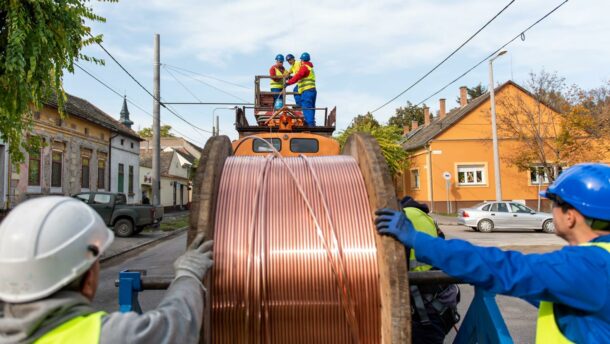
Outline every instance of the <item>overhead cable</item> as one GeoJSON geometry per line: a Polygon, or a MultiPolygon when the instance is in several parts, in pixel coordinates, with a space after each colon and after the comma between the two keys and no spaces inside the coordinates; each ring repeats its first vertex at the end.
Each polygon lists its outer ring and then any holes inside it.
{"type": "Polygon", "coordinates": [[[421,82],[450,58],[469,42],[484,29],[509,7],[513,4],[515,0],[512,0],[500,11],[496,14],[472,35],[458,47],[440,62],[425,74],[412,84],[404,90],[394,97],[385,103],[374,110],[369,112],[373,113],[381,109],[391,103],[398,98],[421,82]]]}
{"type": "Polygon", "coordinates": [[[246,103],[248,103],[248,101],[240,97],[229,92],[223,90],[219,88],[204,81],[187,74],[187,73],[174,69],[175,72],[191,79],[203,84],[231,97],[238,99],[246,103]]]}
{"type": "Polygon", "coordinates": [[[517,35],[499,48],[494,51],[462,74],[448,83],[440,89],[418,103],[416,106],[418,106],[422,104],[431,98],[435,96],[460,79],[469,73],[480,65],[484,62],[491,58],[507,46],[514,41],[519,38],[525,37],[525,33],[532,28],[545,19],[569,1],[566,0],[560,4],[546,14],[517,35]]]}
{"type": "Polygon", "coordinates": [[[228,81],[215,77],[192,71],[184,68],[171,65],[167,64],[162,64],[162,66],[176,70],[180,70],[186,72],[196,75],[214,80],[228,84],[237,87],[249,90],[252,88],[228,81]]]}

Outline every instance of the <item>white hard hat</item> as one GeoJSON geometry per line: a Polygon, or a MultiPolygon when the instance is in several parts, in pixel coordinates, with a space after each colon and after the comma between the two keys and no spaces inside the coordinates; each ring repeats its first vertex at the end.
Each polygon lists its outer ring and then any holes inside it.
{"type": "Polygon", "coordinates": [[[38,198],[24,202],[11,211],[0,225],[0,300],[10,303],[27,302],[44,298],[59,290],[87,271],[112,242],[115,237],[101,218],[93,209],[81,201],[73,198],[52,196],[38,198]]]}

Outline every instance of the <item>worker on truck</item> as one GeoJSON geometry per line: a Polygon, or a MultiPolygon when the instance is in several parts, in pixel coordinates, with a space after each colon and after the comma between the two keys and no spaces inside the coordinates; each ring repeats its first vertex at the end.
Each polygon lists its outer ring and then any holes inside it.
{"type": "Polygon", "coordinates": [[[569,245],[557,251],[543,254],[525,254],[514,251],[503,251],[497,248],[476,246],[462,240],[442,240],[415,230],[411,221],[400,211],[389,209],[378,209],[375,222],[379,233],[392,236],[406,246],[415,249],[417,260],[434,266],[453,276],[491,292],[519,297],[539,308],[536,338],[537,343],[607,343],[610,336],[610,234],[601,234],[595,230],[610,230],[610,166],[602,164],[579,164],[565,170],[549,188],[540,194],[553,202],[553,220],[557,235],[567,241],[569,245]]]}
{"type": "Polygon", "coordinates": [[[310,53],[305,52],[300,56],[301,65],[297,73],[293,77],[288,80],[287,85],[291,85],[297,83],[298,89],[301,99],[301,106],[303,109],[303,115],[307,126],[314,127],[315,125],[315,106],[317,94],[313,65],[310,61],[310,53]]]}
{"type": "Polygon", "coordinates": [[[0,343],[84,343],[198,343],[203,314],[204,292],[203,279],[212,265],[212,240],[202,244],[203,237],[196,238],[191,246],[174,264],[176,276],[158,307],[152,311],[141,314],[133,313],[104,313],[96,310],[90,305],[98,286],[100,270],[99,258],[113,241],[114,236],[97,213],[83,202],[67,197],[43,197],[27,201],[13,209],[0,225],[0,343]]]}
{"type": "Polygon", "coordinates": [[[284,86],[283,82],[284,78],[285,69],[283,65],[284,60],[284,56],[282,54],[278,54],[275,58],[275,63],[270,67],[269,74],[271,78],[270,87],[270,92],[278,92],[278,94],[274,94],[274,104],[277,99],[280,95],[279,92],[283,91],[284,86]]]}
{"type": "MultiPolygon", "coordinates": [[[[287,54],[286,57],[286,61],[290,64],[290,68],[286,70],[284,74],[286,78],[287,77],[290,78],[296,74],[300,68],[301,64],[300,61],[296,61],[295,56],[292,54],[287,54]]],[[[294,88],[293,90],[295,103],[297,107],[301,107],[301,98],[299,93],[298,92],[298,83],[294,88]]]]}

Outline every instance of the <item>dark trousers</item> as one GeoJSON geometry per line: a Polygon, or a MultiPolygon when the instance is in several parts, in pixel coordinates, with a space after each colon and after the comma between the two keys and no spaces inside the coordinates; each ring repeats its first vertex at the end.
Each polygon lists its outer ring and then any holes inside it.
{"type": "Polygon", "coordinates": [[[425,325],[420,322],[418,318],[415,314],[411,316],[415,318],[412,321],[412,344],[443,344],[445,337],[445,333],[443,327],[443,323],[441,318],[439,314],[434,313],[432,314],[428,313],[430,323],[425,325]]]}

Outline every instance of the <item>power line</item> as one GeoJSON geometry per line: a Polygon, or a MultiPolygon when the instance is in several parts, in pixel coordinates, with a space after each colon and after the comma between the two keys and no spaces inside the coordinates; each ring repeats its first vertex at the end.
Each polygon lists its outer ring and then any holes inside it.
{"type": "Polygon", "coordinates": [[[220,92],[247,103],[248,101],[244,99],[229,92],[225,91],[206,82],[178,70],[174,69],[175,72],[194,80],[205,85],[214,89],[220,92]]]}
{"type": "MultiPolygon", "coordinates": [[[[127,97],[121,94],[106,83],[82,67],[77,63],[75,63],[75,66],[84,72],[99,83],[112,92],[121,98],[125,97],[128,103],[129,103],[137,108],[147,115],[152,118],[154,116],[145,109],[132,101],[127,97]]],[[[197,143],[204,144],[198,139],[194,139],[188,136],[174,128],[172,130],[186,138],[192,141],[199,142],[197,143]]],[[[165,125],[166,123],[161,122],[165,125]]]]}
{"type": "Polygon", "coordinates": [[[513,4],[515,0],[512,0],[500,11],[496,14],[484,25],[480,28],[472,35],[457,48],[446,57],[439,63],[429,71],[408,87],[400,93],[388,101],[371,112],[373,113],[388,105],[408,91],[414,87],[427,77],[444,63],[456,53],[469,42],[484,29],[509,7],[513,4]]]}
{"type": "Polygon", "coordinates": [[[211,76],[192,71],[187,69],[167,64],[163,64],[164,67],[171,68],[175,70],[179,70],[207,78],[221,82],[234,86],[249,90],[251,90],[251,88],[238,84],[221,79],[211,76]]]}
{"type": "Polygon", "coordinates": [[[199,98],[187,87],[169,70],[171,69],[166,68],[163,66],[165,69],[175,81],[179,83],[186,91],[194,97],[197,101],[202,102],[204,101],[199,98]]]}
{"type": "Polygon", "coordinates": [[[460,79],[469,73],[483,63],[492,57],[518,38],[524,39],[525,33],[549,16],[569,1],[566,0],[560,4],[553,9],[528,27],[506,43],[483,59],[476,64],[472,67],[450,82],[434,93],[417,104],[416,107],[422,104],[431,98],[435,96],[460,79]]]}

